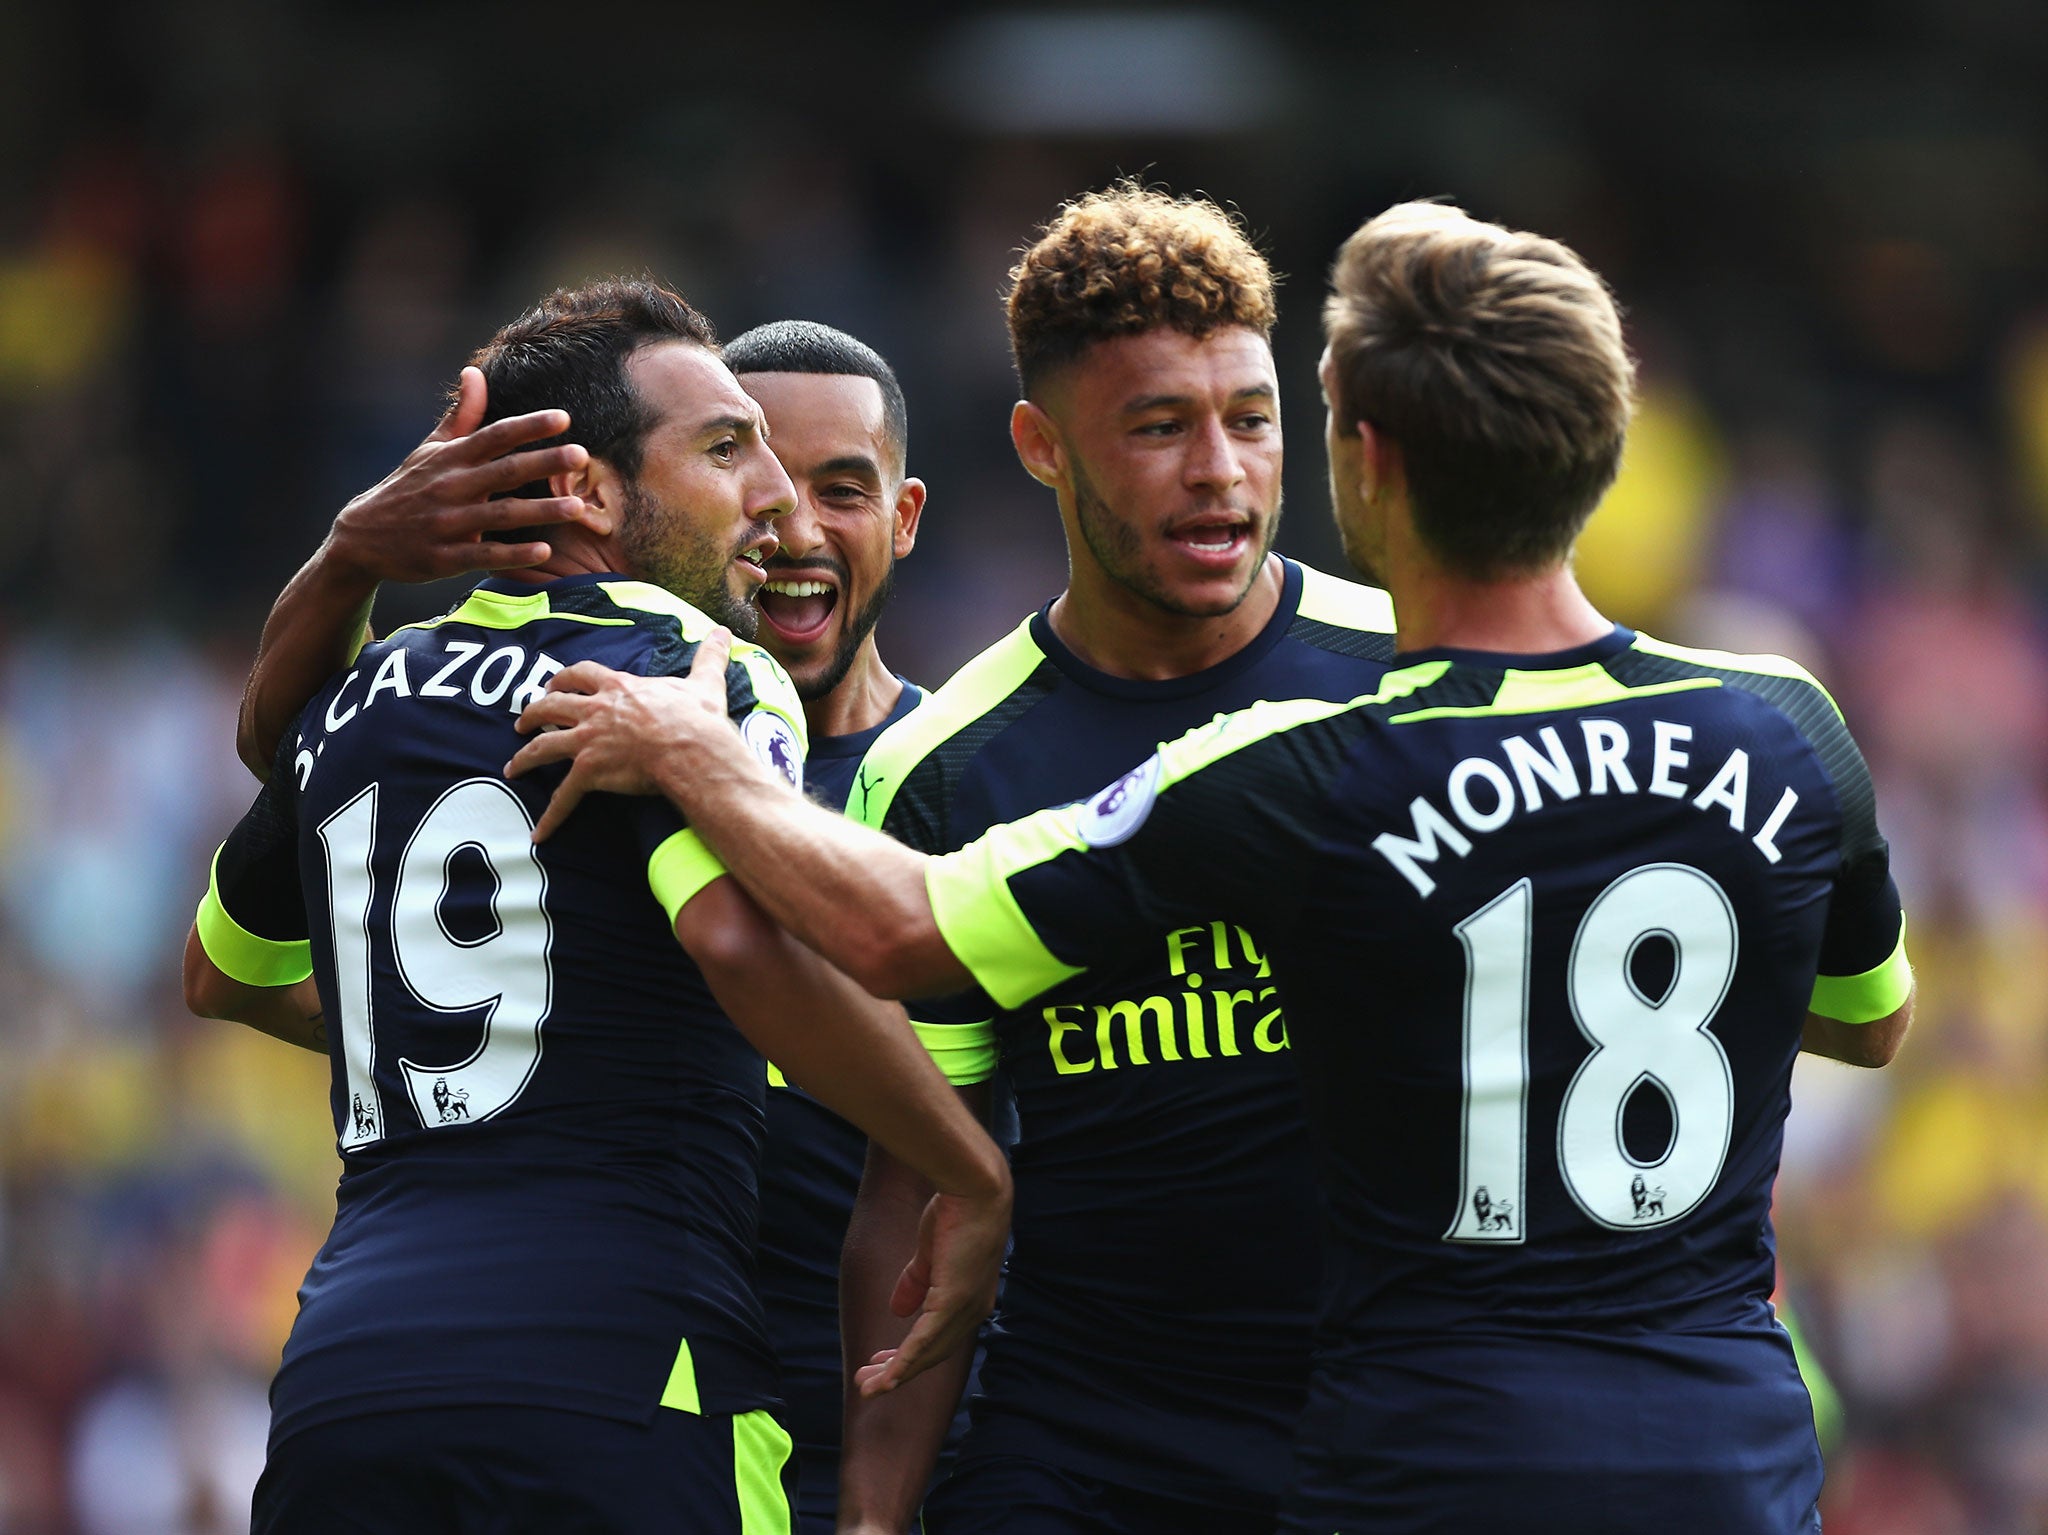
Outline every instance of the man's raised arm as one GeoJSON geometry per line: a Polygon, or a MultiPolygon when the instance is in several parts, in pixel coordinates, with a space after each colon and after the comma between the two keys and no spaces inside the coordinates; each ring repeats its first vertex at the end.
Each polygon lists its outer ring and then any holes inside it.
{"type": "Polygon", "coordinates": [[[574,758],[534,833],[544,841],[588,791],[662,795],[679,804],[687,797],[689,822],[778,923],[878,997],[936,996],[961,991],[975,981],[941,936],[925,886],[927,856],[802,797],[751,752],[728,721],[723,677],[730,637],[720,628],[702,642],[687,679],[632,677],[589,662],[559,672],[518,721],[520,731],[534,736],[507,765],[508,776],[574,758]]]}
{"type": "Polygon", "coordinates": [[[522,445],[562,434],[570,423],[565,411],[543,410],[483,425],[487,404],[484,374],[470,366],[462,371],[456,401],[430,435],[383,481],[354,499],[338,514],[326,540],[283,590],[264,625],[257,659],[244,693],[237,726],[237,753],[259,780],[267,777],[278,742],[312,694],[361,648],[377,587],[384,581],[421,582],[463,573],[528,567],[549,558],[546,542],[500,543],[486,534],[582,519],[585,505],[576,497],[538,499],[503,497],[502,493],[580,466],[588,457],[581,445],[565,444],[515,453],[522,445]]]}

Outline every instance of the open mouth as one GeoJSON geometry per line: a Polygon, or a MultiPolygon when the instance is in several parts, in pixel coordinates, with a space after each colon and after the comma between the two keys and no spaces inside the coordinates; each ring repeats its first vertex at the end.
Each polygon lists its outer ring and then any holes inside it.
{"type": "Polygon", "coordinates": [[[1169,530],[1167,538],[1178,548],[1199,563],[1219,567],[1235,566],[1251,542],[1254,527],[1249,519],[1234,517],[1212,517],[1191,520],[1169,530]]]}
{"type": "Polygon", "coordinates": [[[743,580],[756,591],[766,579],[765,563],[779,551],[779,541],[772,535],[768,535],[740,550],[733,561],[734,566],[742,572],[743,580]]]}
{"type": "Polygon", "coordinates": [[[839,598],[836,584],[807,574],[771,573],[767,577],[757,599],[761,617],[779,639],[792,646],[817,640],[827,630],[839,598]]]}

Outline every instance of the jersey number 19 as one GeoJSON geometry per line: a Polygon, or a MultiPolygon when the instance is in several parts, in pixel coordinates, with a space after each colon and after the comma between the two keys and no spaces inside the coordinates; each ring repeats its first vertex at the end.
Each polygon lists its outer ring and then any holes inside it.
{"type": "Polygon", "coordinates": [[[370,783],[317,828],[325,854],[346,1097],[338,1130],[343,1150],[365,1146],[389,1133],[374,1072],[376,1041],[372,944],[382,939],[411,1001],[434,1012],[455,1013],[487,1006],[481,1041],[467,1057],[447,1066],[426,1066],[400,1055],[399,1071],[420,1123],[432,1129],[486,1119],[514,1103],[530,1080],[541,1053],[540,1029],[551,1007],[550,921],[545,907],[546,877],[531,841],[533,821],[514,791],[498,780],[474,777],[445,790],[406,836],[387,934],[372,934],[373,853],[378,837],[379,784],[370,783]],[[449,933],[442,908],[458,875],[456,853],[474,849],[496,886],[488,899],[494,930],[468,941],[449,933]]]}

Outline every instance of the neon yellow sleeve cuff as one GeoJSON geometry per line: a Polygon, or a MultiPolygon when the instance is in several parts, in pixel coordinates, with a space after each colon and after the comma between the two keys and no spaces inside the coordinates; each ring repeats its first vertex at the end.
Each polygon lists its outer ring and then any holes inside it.
{"type": "Polygon", "coordinates": [[[1010,835],[1030,826],[1037,816],[1020,823],[997,827],[963,850],[927,861],[926,887],[937,927],[948,946],[1000,1008],[1014,1008],[1051,987],[1083,972],[1062,962],[1047,949],[1008,888],[1007,873],[1041,861],[1005,847],[1010,835]]]}
{"type": "Polygon", "coordinates": [[[259,987],[294,986],[312,974],[309,940],[273,940],[257,936],[238,924],[221,903],[217,883],[218,848],[209,875],[209,885],[196,913],[196,927],[204,952],[220,971],[241,984],[259,987]]]}
{"type": "Polygon", "coordinates": [[[991,1021],[963,1024],[939,1024],[922,1022],[912,1019],[912,1027],[948,1081],[957,1087],[983,1083],[993,1075],[997,1061],[997,1049],[994,1026],[991,1021]]]}
{"type": "Polygon", "coordinates": [[[1864,1024],[1888,1016],[1902,1005],[1911,991],[1913,977],[1906,950],[1904,920],[1902,916],[1898,942],[1890,956],[1878,966],[1858,975],[1843,977],[1818,976],[1809,1006],[1813,1013],[1850,1024],[1864,1024]]]}
{"type": "Polygon", "coordinates": [[[727,872],[724,865],[693,830],[684,828],[663,841],[649,858],[648,879],[650,888],[672,925],[683,908],[710,883],[727,872]]]}

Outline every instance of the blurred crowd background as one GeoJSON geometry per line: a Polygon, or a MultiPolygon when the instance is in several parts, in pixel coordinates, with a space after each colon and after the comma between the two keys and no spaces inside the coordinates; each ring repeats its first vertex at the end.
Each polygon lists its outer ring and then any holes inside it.
{"type": "MultiPolygon", "coordinates": [[[[1582,552],[1582,579],[1611,614],[1679,641],[1795,654],[1832,685],[1871,757],[1913,922],[1921,1021],[1899,1064],[1882,1076],[1802,1062],[1779,1202],[1784,1288],[1841,1394],[1826,1513],[1830,1535],[1995,1535],[2048,1529],[2048,339],[2048,15],[2036,0],[1869,0],[1854,11],[1742,3],[999,10],[970,5],[711,7],[141,0],[94,7],[0,4],[0,1535],[209,1535],[243,1528],[265,1428],[264,1388],[332,1202],[324,1061],[181,1010],[176,957],[212,848],[254,791],[231,751],[232,711],[268,600],[349,496],[383,475],[428,428],[466,351],[552,284],[647,269],[683,288],[727,333],[787,315],[845,326],[894,360],[911,400],[911,467],[932,486],[924,534],[881,631],[887,659],[929,685],[1058,589],[1065,569],[1053,506],[1012,460],[1001,290],[1014,251],[1063,197],[1130,171],[1235,204],[1287,275],[1277,344],[1294,442],[1283,549],[1332,569],[1313,368],[1323,268],[1340,237],[1393,199],[1431,194],[1574,243],[1627,304],[1645,389],[1625,472],[1582,552]]],[[[387,593],[383,623],[440,607],[449,593],[387,593]]]]}

